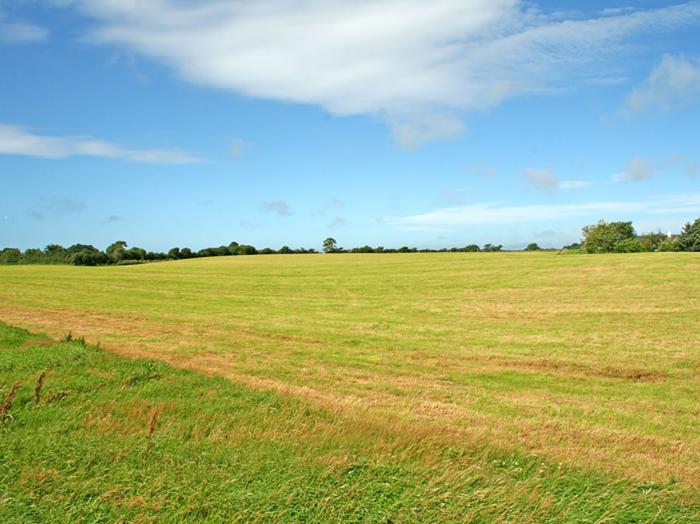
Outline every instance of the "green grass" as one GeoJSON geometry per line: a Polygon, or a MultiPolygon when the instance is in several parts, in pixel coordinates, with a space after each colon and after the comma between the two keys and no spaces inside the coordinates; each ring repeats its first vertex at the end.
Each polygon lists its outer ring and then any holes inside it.
{"type": "MultiPolygon", "coordinates": [[[[327,519],[366,507],[374,520],[381,520],[385,508],[395,520],[410,520],[411,508],[436,512],[433,496],[450,492],[442,511],[456,518],[471,511],[489,521],[500,515],[507,520],[575,520],[609,505],[618,516],[638,504],[638,521],[649,521],[658,507],[661,521],[697,515],[700,481],[700,256],[688,252],[591,256],[548,253],[498,253],[490,254],[443,254],[225,257],[123,267],[0,266],[0,320],[59,338],[70,332],[123,357],[152,359],[209,375],[229,387],[314,412],[306,418],[288,417],[288,433],[273,439],[293,448],[311,470],[299,474],[300,489],[313,493],[323,475],[361,460],[364,484],[389,474],[382,468],[400,467],[399,506],[381,505],[357,485],[363,503],[336,491],[338,499],[329,499],[327,519]],[[513,477],[510,466],[494,469],[491,459],[518,462],[531,477],[513,477]],[[445,483],[432,493],[434,477],[445,483]],[[481,495],[494,505],[477,503],[481,495]]],[[[138,422],[142,447],[148,416],[146,408],[138,422]]],[[[218,441],[213,447],[226,457],[233,452],[218,441]]],[[[0,381],[7,388],[12,380],[1,374],[0,381]]],[[[224,400],[210,399],[214,410],[224,400]]],[[[184,384],[171,391],[184,394],[184,384]]],[[[282,468],[294,471],[293,460],[282,468]]],[[[285,456],[279,449],[269,456],[285,456]]]]}
{"type": "Polygon", "coordinates": [[[406,444],[360,419],[346,418],[289,397],[247,389],[220,378],[179,370],[158,362],[124,359],[78,342],[53,342],[18,329],[0,325],[0,375],[4,393],[15,380],[22,384],[12,408],[0,426],[0,522],[107,522],[207,520],[212,522],[289,521],[426,522],[430,521],[519,522],[690,522],[700,517],[700,505],[684,500],[673,483],[635,483],[600,474],[596,475],[526,456],[466,447],[437,448],[433,439],[406,444]],[[152,410],[159,410],[152,448],[147,452],[148,425],[152,410]],[[33,388],[41,372],[47,372],[39,403],[34,403],[33,388]]]}

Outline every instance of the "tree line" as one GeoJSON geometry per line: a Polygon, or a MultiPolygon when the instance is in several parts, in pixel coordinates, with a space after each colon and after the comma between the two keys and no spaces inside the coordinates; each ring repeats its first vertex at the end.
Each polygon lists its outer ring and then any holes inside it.
{"type": "Polygon", "coordinates": [[[685,224],[680,234],[676,235],[665,235],[661,233],[651,233],[639,235],[635,232],[631,222],[609,222],[601,221],[596,224],[583,227],[583,238],[580,248],[585,253],[624,253],[666,251],[687,251],[696,252],[700,251],[700,217],[693,222],[685,224]]]}
{"type": "MultiPolygon", "coordinates": [[[[121,240],[111,244],[103,251],[91,245],[77,244],[66,247],[53,243],[42,249],[32,248],[22,251],[16,248],[5,248],[0,251],[0,264],[69,264],[90,266],[135,264],[145,262],[219,256],[234,256],[288,254],[310,254],[318,252],[314,249],[282,247],[277,250],[269,248],[258,249],[251,245],[232,242],[226,246],[210,247],[195,251],[185,247],[174,247],[166,253],[147,251],[139,247],[129,247],[126,241],[121,240]]],[[[680,234],[670,237],[661,233],[636,234],[631,222],[601,222],[583,227],[583,237],[581,242],[565,246],[561,250],[589,253],[622,253],[664,251],[691,251],[700,252],[700,217],[692,223],[686,223],[680,234]]],[[[471,244],[461,247],[437,249],[422,249],[405,246],[398,248],[372,247],[368,245],[347,249],[340,247],[335,239],[329,237],[323,241],[323,253],[369,253],[498,252],[503,250],[502,245],[488,243],[482,246],[471,244]]],[[[527,245],[524,251],[534,251],[542,249],[534,242],[527,245]]]]}
{"type": "Polygon", "coordinates": [[[258,250],[254,246],[232,242],[228,246],[210,247],[195,251],[187,247],[180,248],[175,246],[166,253],[147,251],[139,247],[129,247],[126,241],[120,240],[110,245],[103,251],[91,245],[77,244],[67,247],[56,244],[51,244],[42,249],[33,248],[22,251],[16,248],[7,248],[0,250],[0,264],[68,264],[92,266],[101,265],[124,265],[155,261],[187,259],[192,258],[219,256],[233,256],[267,254],[298,254],[315,253],[315,250],[302,248],[294,249],[284,246],[278,250],[267,248],[258,250]]]}

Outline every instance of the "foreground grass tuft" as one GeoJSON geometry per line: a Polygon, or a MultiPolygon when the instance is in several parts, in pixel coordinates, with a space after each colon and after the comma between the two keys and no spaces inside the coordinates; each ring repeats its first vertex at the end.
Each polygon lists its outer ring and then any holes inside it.
{"type": "Polygon", "coordinates": [[[297,400],[270,393],[249,390],[222,379],[176,369],[162,363],[120,358],[78,341],[55,342],[0,324],[0,388],[14,420],[0,425],[0,522],[109,522],[206,520],[211,522],[328,521],[382,522],[443,521],[492,522],[691,522],[700,520],[700,505],[678,491],[674,483],[639,483],[584,472],[529,456],[470,447],[439,447],[429,438],[409,443],[358,419],[348,419],[297,400]],[[37,376],[51,379],[37,382],[37,376]]]}

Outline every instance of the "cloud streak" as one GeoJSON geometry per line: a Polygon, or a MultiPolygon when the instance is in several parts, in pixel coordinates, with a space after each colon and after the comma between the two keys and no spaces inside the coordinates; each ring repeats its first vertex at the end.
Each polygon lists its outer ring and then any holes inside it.
{"type": "Polygon", "coordinates": [[[700,99],[700,58],[688,58],[684,56],[676,56],[666,54],[654,69],[644,83],[632,92],[628,100],[629,109],[633,111],[640,111],[655,107],[666,111],[687,106],[700,99]]]}
{"type": "Polygon", "coordinates": [[[588,82],[599,83],[620,75],[611,60],[624,52],[626,40],[637,35],[670,30],[700,22],[700,5],[697,1],[656,9],[623,10],[584,17],[574,15],[564,18],[560,12],[544,12],[521,0],[443,0],[435,3],[422,0],[256,0],[211,0],[194,3],[157,0],[148,3],[111,0],[76,0],[69,3],[97,21],[88,38],[95,43],[118,45],[164,63],[185,80],[250,96],[315,105],[337,115],[371,115],[387,121],[400,145],[412,149],[430,140],[448,138],[463,132],[463,126],[453,112],[488,109],[513,96],[556,90],[588,82]]]}
{"type": "Polygon", "coordinates": [[[0,5],[0,43],[7,44],[28,44],[46,41],[49,37],[49,32],[46,28],[29,23],[9,21],[2,10],[2,5],[0,5]]]}
{"type": "Polygon", "coordinates": [[[539,188],[544,190],[561,189],[567,190],[582,189],[592,185],[590,181],[575,179],[568,179],[560,182],[551,170],[543,170],[531,168],[527,168],[523,173],[525,177],[529,179],[532,184],[539,188]]]}
{"type": "Polygon", "coordinates": [[[133,162],[159,164],[187,164],[203,162],[204,160],[186,151],[163,149],[138,149],[126,148],[113,143],[89,137],[71,136],[56,136],[37,134],[22,127],[0,123],[0,154],[29,156],[50,159],[57,159],[81,156],[117,159],[133,162]]]}
{"type": "Polygon", "coordinates": [[[556,221],[580,217],[590,217],[599,218],[602,214],[617,213],[630,213],[641,212],[653,214],[697,214],[700,210],[700,192],[680,195],[671,195],[654,200],[632,201],[608,201],[571,204],[553,204],[512,206],[495,203],[477,203],[465,206],[438,209],[424,214],[385,218],[384,222],[400,229],[429,231],[450,229],[468,226],[556,221]]]}

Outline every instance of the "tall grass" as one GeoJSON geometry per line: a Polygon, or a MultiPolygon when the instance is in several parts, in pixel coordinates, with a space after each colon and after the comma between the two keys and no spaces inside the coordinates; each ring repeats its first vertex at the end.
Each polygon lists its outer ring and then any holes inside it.
{"type": "Polygon", "coordinates": [[[0,324],[0,386],[12,399],[13,423],[0,425],[0,523],[195,521],[222,522],[655,522],[686,523],[700,520],[700,505],[674,482],[633,482],[608,473],[593,473],[528,454],[476,446],[470,441],[446,448],[438,436],[414,428],[403,437],[367,415],[342,415],[287,396],[251,390],[219,378],[176,369],[159,362],[124,359],[79,342],[55,342],[0,324]],[[41,402],[37,405],[31,384],[43,370],[51,374],[41,389],[41,402]],[[144,461],[144,427],[147,456],[144,461]]]}

